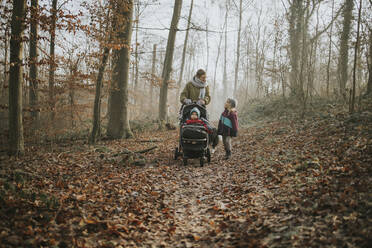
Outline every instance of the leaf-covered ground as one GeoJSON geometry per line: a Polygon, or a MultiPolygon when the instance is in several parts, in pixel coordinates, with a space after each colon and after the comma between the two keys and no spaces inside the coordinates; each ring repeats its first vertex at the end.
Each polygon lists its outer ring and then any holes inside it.
{"type": "Polygon", "coordinates": [[[61,144],[50,153],[50,147],[30,147],[25,157],[18,159],[1,158],[0,177],[0,247],[369,247],[372,242],[372,170],[372,127],[371,114],[352,116],[333,116],[309,120],[265,123],[241,130],[238,138],[234,139],[233,159],[227,161],[223,159],[223,149],[220,145],[210,163],[201,168],[197,160],[186,167],[181,162],[172,160],[173,150],[177,142],[177,131],[147,133],[130,140],[102,142],[94,147],[80,142],[61,144]],[[154,146],[158,148],[142,154],[131,153],[154,146]],[[154,142],[143,142],[150,139],[154,142]]]}

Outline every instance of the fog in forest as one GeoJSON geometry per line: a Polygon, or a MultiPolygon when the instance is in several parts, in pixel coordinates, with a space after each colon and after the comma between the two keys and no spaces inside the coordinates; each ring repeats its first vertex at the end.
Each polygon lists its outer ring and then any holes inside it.
{"type": "Polygon", "coordinates": [[[372,234],[371,217],[372,111],[372,0],[33,0],[0,0],[0,247],[370,247],[372,234]]]}

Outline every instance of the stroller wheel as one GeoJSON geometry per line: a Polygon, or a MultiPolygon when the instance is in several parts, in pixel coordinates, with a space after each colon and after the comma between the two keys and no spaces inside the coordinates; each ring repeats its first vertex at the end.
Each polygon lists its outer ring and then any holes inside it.
{"type": "Polygon", "coordinates": [[[200,159],[200,166],[203,167],[204,165],[204,159],[203,155],[200,159]]]}
{"type": "Polygon", "coordinates": [[[187,158],[183,158],[183,164],[185,167],[188,163],[188,162],[187,158]]]}
{"type": "Polygon", "coordinates": [[[211,161],[211,153],[209,148],[208,147],[206,155],[207,159],[207,162],[210,163],[211,161]]]}
{"type": "Polygon", "coordinates": [[[179,153],[178,146],[175,150],[174,156],[174,160],[178,160],[177,159],[179,155],[179,153]]]}

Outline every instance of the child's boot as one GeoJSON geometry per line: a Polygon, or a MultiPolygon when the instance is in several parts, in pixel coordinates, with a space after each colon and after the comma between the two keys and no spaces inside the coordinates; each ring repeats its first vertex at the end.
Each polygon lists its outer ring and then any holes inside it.
{"type": "Polygon", "coordinates": [[[231,151],[230,150],[226,150],[225,160],[226,160],[230,159],[231,155],[231,151]]]}

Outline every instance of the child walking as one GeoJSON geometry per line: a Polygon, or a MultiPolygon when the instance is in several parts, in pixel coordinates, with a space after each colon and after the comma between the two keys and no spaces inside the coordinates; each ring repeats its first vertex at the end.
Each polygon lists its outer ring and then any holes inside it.
{"type": "Polygon", "coordinates": [[[236,137],[237,136],[238,128],[238,120],[236,107],[237,103],[236,100],[232,99],[233,98],[228,98],[224,106],[225,110],[224,111],[221,115],[218,126],[218,135],[222,135],[224,147],[226,152],[225,158],[226,160],[230,158],[231,156],[231,148],[232,150],[231,143],[232,137],[236,137]]]}

